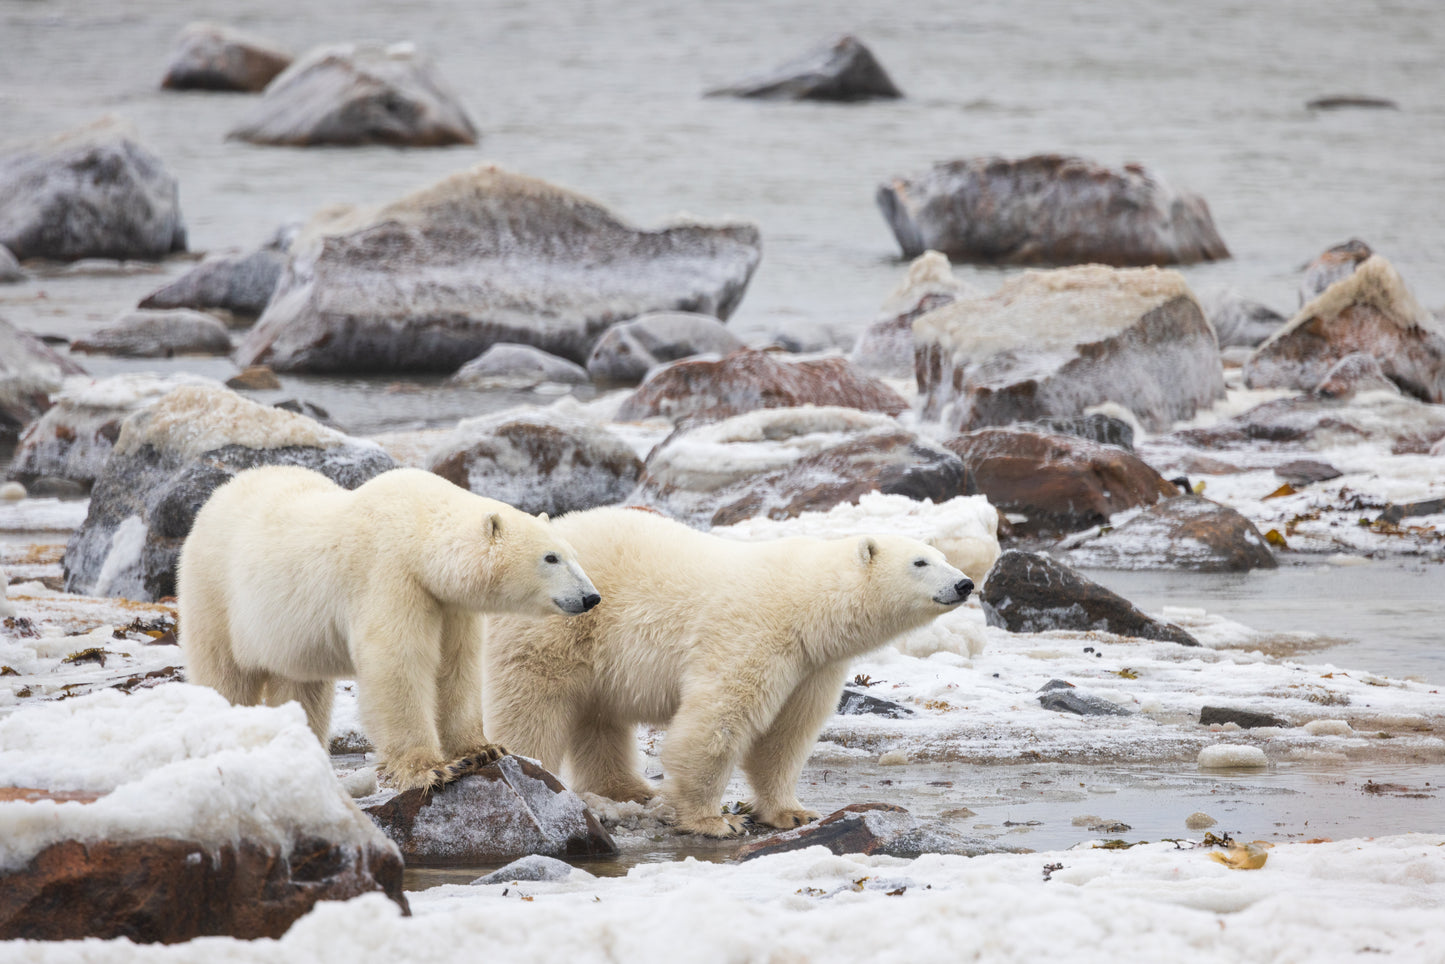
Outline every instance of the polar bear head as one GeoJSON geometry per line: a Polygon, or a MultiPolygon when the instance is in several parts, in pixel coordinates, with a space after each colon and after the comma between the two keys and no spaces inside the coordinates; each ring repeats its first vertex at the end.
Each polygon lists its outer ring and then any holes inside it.
{"type": "Polygon", "coordinates": [[[875,535],[858,537],[855,544],[858,560],[865,570],[870,599],[885,611],[897,613],[907,621],[906,613],[915,613],[925,620],[962,604],[973,590],[974,584],[970,578],[949,563],[941,551],[921,541],[899,536],[875,535]]]}

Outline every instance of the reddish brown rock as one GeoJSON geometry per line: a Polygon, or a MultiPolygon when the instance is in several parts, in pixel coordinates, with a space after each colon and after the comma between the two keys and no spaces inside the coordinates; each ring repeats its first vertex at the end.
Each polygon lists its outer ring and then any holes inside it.
{"type": "Polygon", "coordinates": [[[198,22],[187,25],[177,37],[161,86],[166,89],[259,92],[291,63],[292,56],[268,41],[222,25],[198,22]]]}
{"type": "Polygon", "coordinates": [[[1079,157],[1040,155],[1020,159],[982,157],[939,163],[921,175],[894,179],[878,188],[877,201],[907,258],[933,248],[957,260],[994,264],[1059,265],[1094,263],[1121,266],[1191,263],[1230,257],[1203,198],[1174,190],[1157,174],[1135,163],[1115,171],[1079,157]]]}
{"type": "Polygon", "coordinates": [[[1258,568],[1275,568],[1278,564],[1265,538],[1250,521],[1234,509],[1195,495],[1181,495],[1153,506],[1123,524],[1070,552],[1070,561],[1077,566],[1122,569],[1165,568],[1205,572],[1235,572],[1258,568]]]}
{"type": "Polygon", "coordinates": [[[1301,307],[1316,298],[1335,282],[1347,277],[1374,254],[1370,246],[1360,239],[1351,239],[1346,242],[1331,247],[1306,266],[1299,286],[1299,303],[1301,307]]]}
{"type": "Polygon", "coordinates": [[[944,444],[964,461],[980,490],[999,511],[1024,515],[1027,521],[1011,521],[1015,533],[1027,535],[1048,532],[1070,532],[1105,523],[1116,511],[1151,504],[1178,494],[1178,488],[1133,454],[1119,447],[1096,443],[1079,437],[1001,429],[987,429],[956,437],[944,444]]]}
{"type": "Polygon", "coordinates": [[[556,856],[592,856],[618,853],[615,842],[581,800],[551,774],[526,758],[506,756],[472,774],[432,791],[408,790],[366,810],[387,836],[399,846],[408,866],[469,866],[504,863],[529,854],[556,856]]]}
{"type": "Polygon", "coordinates": [[[1306,391],[1317,388],[1337,363],[1351,354],[1363,352],[1376,358],[1384,375],[1403,391],[1430,403],[1445,402],[1445,329],[1417,303],[1394,268],[1381,257],[1372,256],[1300,309],[1294,318],[1253,352],[1244,367],[1245,384],[1255,388],[1291,388],[1306,391]]]}
{"type": "Polygon", "coordinates": [[[961,431],[1052,416],[1072,416],[1109,401],[1130,409],[1146,428],[1158,431],[1211,405],[1224,394],[1223,372],[1215,335],[1188,286],[1177,272],[1153,268],[1121,270],[1095,265],[1049,271],[1029,271],[1004,283],[998,291],[985,297],[959,299],[914,321],[916,377],[922,402],[922,416],[961,431]]]}
{"type": "Polygon", "coordinates": [[[800,407],[804,405],[845,407],[897,416],[909,407],[903,398],[883,383],[864,374],[841,356],[794,360],[778,353],[743,348],[717,360],[684,360],[655,371],[621,406],[616,419],[626,421],[661,415],[675,421],[686,419],[716,420],[759,409],[800,407]]]}

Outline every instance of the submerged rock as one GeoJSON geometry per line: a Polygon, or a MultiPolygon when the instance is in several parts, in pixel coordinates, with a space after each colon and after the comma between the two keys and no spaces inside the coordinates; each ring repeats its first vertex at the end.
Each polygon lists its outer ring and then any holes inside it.
{"type": "Polygon", "coordinates": [[[142,299],[138,307],[145,309],[166,309],[223,310],[243,319],[254,319],[264,311],[278,284],[287,260],[284,249],[268,245],[249,253],[208,257],[184,275],[142,299]]]}
{"type": "Polygon", "coordinates": [[[598,381],[620,384],[634,384],[642,380],[649,370],[661,364],[704,354],[724,355],[744,347],[744,343],[713,316],[691,312],[655,312],[609,327],[599,339],[587,361],[587,372],[598,381]]]}
{"type": "Polygon", "coordinates": [[[349,489],[396,465],[379,447],[326,428],[310,418],[254,403],[222,387],[182,386],[124,421],[114,447],[94,486],[86,520],[69,541],[62,562],[67,592],[152,601],[175,593],[174,572],[180,549],[199,509],[216,487],[246,468],[269,464],[299,465],[319,471],[349,489]]]}
{"type": "Polygon", "coordinates": [[[259,92],[292,62],[292,56],[269,41],[224,25],[198,22],[187,25],[177,36],[161,86],[166,89],[250,92],[259,92]]]}
{"type": "Polygon", "coordinates": [[[759,516],[775,519],[791,518],[805,511],[822,511],[844,503],[856,503],[866,494],[874,491],[939,502],[973,492],[967,470],[955,454],[908,431],[890,417],[836,407],[767,409],[678,431],[652,450],[631,503],[657,509],[695,526],[728,525],[759,516]]]}
{"type": "Polygon", "coordinates": [[[640,387],[624,401],[616,416],[620,422],[663,416],[675,422],[691,419],[715,420],[761,409],[812,406],[845,407],[897,416],[908,408],[906,401],[891,388],[858,370],[842,356],[795,359],[776,353],[743,348],[718,360],[704,359],[684,360],[654,371],[640,387]]]}
{"type": "Polygon", "coordinates": [[[1070,552],[1071,561],[1077,565],[1119,569],[1164,568],[1206,572],[1235,572],[1258,568],[1275,568],[1278,564],[1265,538],[1250,521],[1234,509],[1195,495],[1181,495],[1150,507],[1123,524],[1070,552]]]}
{"type": "Polygon", "coordinates": [[[861,101],[871,99],[895,99],[903,96],[871,51],[853,35],[843,35],[764,75],[710,91],[707,95],[787,100],[861,101]]]}
{"type": "Polygon", "coordinates": [[[184,354],[225,355],[231,351],[231,340],[225,325],[213,316],[195,311],[180,309],[161,311],[140,309],[125,314],[114,323],[73,341],[70,347],[75,351],[131,357],[167,358],[184,354]]]}
{"type": "Polygon", "coordinates": [[[366,812],[399,847],[408,866],[471,866],[508,861],[530,854],[580,856],[617,854],[615,842],[577,795],[563,786],[554,776],[526,758],[506,756],[474,773],[430,792],[420,788],[405,791],[380,804],[366,808],[366,812]]]}
{"type": "Polygon", "coordinates": [[[932,248],[954,259],[992,264],[1057,265],[1095,263],[1119,266],[1184,264],[1230,257],[1216,230],[1205,201],[1196,195],[1176,192],[1157,174],[1135,163],[1115,171],[1078,157],[1039,155],[1016,160],[982,157],[939,163],[923,175],[896,178],[878,188],[877,201],[907,258],[932,248]]]}
{"type": "Polygon", "coordinates": [[[431,147],[476,143],[478,133],[463,107],[429,59],[421,55],[411,43],[323,45],[306,53],[271,82],[248,118],[230,131],[226,137],[264,145],[297,146],[345,146],[376,145],[431,147]]]}
{"type": "Polygon", "coordinates": [[[1154,268],[1121,270],[1091,265],[1048,271],[1026,271],[986,297],[961,299],[926,314],[914,322],[917,379],[924,417],[959,431],[1051,416],[1073,416],[1110,400],[1131,411],[1145,427],[1157,432],[1210,406],[1224,395],[1223,371],[1214,334],[1181,274],[1154,268]]]}
{"type": "Polygon", "coordinates": [[[926,251],[912,262],[903,281],[885,302],[877,319],[858,336],[849,355],[851,361],[866,373],[888,377],[908,377],[914,374],[915,354],[913,322],[926,313],[963,297],[979,297],[983,292],[954,277],[948,259],[936,251],[926,251]]]}
{"type": "Polygon", "coordinates": [[[60,355],[29,333],[20,331],[0,317],[0,443],[13,442],[23,428],[42,415],[51,406],[51,396],[60,390],[64,377],[84,373],[84,369],[72,361],[60,355]]]}
{"type": "Polygon", "coordinates": [[[969,837],[940,824],[922,822],[904,808],[884,803],[864,803],[850,805],[823,817],[816,822],[792,830],[782,831],[742,844],[732,858],[740,862],[764,856],[821,846],[838,855],[849,854],[882,855],[911,859],[926,853],[938,853],[966,856],[1019,851],[982,838],[969,837]]]}
{"type": "Polygon", "coordinates": [[[1335,364],[1353,353],[1364,352],[1378,360],[1383,373],[1402,390],[1432,404],[1445,401],[1445,328],[1416,302],[1393,267],[1380,256],[1372,256],[1303,307],[1296,316],[1252,354],[1244,366],[1245,385],[1254,388],[1291,388],[1308,391],[1321,384],[1335,364]]]}
{"type": "Polygon", "coordinates": [[[652,231],[635,229],[590,200],[541,181],[483,166],[467,170],[376,210],[340,209],[320,213],[292,246],[293,257],[268,308],[237,351],[239,364],[265,363],[282,372],[432,371],[450,373],[498,342],[528,344],[581,364],[607,326],[653,310],[693,310],[726,317],[739,302],[760,256],[757,228],[742,224],[715,226],[687,223],[652,231]]]}
{"type": "Polygon", "coordinates": [[[1055,630],[1090,631],[1197,646],[1199,642],[1178,626],[1146,615],[1126,599],[1045,555],[1010,549],[1002,554],[986,578],[980,598],[991,621],[1013,632],[1037,633],[1055,630]]]}
{"type": "Polygon", "coordinates": [[[463,366],[447,380],[449,384],[481,390],[532,388],[547,383],[567,385],[586,384],[589,380],[587,370],[575,363],[530,346],[511,343],[497,343],[463,366]]]}
{"type": "Polygon", "coordinates": [[[642,463],[630,446],[599,423],[556,407],[544,409],[513,411],[462,421],[431,455],[427,467],[434,473],[476,493],[504,501],[528,513],[556,515],[621,502],[632,492],[642,470],[642,463]]]}
{"type": "Polygon", "coordinates": [[[108,117],[96,123],[21,146],[0,156],[0,242],[20,259],[35,258],[72,261],[84,258],[159,259],[172,252],[186,250],[186,232],[179,206],[177,182],[158,157],[137,142],[135,132],[129,125],[108,117]]]}
{"type": "Polygon", "coordinates": [[[1015,533],[1071,532],[1106,523],[1114,513],[1177,495],[1178,488],[1130,452],[1116,446],[1100,444],[1080,437],[1007,429],[985,429],[948,439],[943,445],[963,459],[979,489],[999,510],[1028,517],[1011,523],[1015,533]]]}

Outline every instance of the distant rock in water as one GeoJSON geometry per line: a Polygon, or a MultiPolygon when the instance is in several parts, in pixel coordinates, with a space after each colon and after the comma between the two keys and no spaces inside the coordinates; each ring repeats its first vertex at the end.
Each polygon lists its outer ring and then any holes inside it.
{"type": "Polygon", "coordinates": [[[1195,495],[1181,495],[1152,506],[1116,528],[1072,550],[1069,555],[1074,565],[1118,569],[1160,568],[1204,572],[1238,572],[1258,568],[1275,569],[1278,564],[1264,536],[1247,518],[1232,508],[1195,495]]]}
{"type": "Polygon", "coordinates": [[[877,189],[877,201],[906,258],[933,248],[956,260],[989,264],[1058,265],[1097,263],[1118,266],[1186,264],[1230,257],[1216,230],[1205,201],[1196,195],[1174,191],[1159,175],[1136,163],[1115,171],[1076,156],[1038,155],[1015,160],[996,157],[980,157],[939,163],[919,176],[894,178],[877,189]]]}
{"type": "Polygon", "coordinates": [[[786,100],[816,100],[850,102],[874,99],[895,99],[904,96],[868,48],[853,35],[843,35],[764,75],[710,91],[707,95],[786,100]]]}
{"type": "Polygon", "coordinates": [[[850,360],[865,372],[882,377],[908,377],[913,375],[915,360],[913,322],[926,313],[963,297],[979,297],[982,292],[955,277],[947,258],[936,251],[927,251],[911,262],[904,279],[885,302],[876,320],[859,335],[849,355],[850,360]]]}
{"type": "Polygon", "coordinates": [[[232,347],[229,334],[224,324],[213,316],[199,312],[183,309],[159,311],[140,309],[125,314],[114,323],[73,341],[71,347],[75,351],[131,357],[166,358],[185,354],[228,355],[232,347]]]}
{"type": "Polygon", "coordinates": [[[709,315],[691,312],[653,312],[608,328],[599,339],[587,361],[587,372],[601,382],[616,384],[635,384],[643,379],[649,370],[661,364],[703,354],[724,355],[744,347],[744,343],[716,318],[709,315]]]}
{"type": "Polygon", "coordinates": [[[1028,271],[1007,281],[989,296],[960,299],[921,316],[913,325],[917,353],[916,374],[924,419],[943,421],[946,428],[962,431],[1052,416],[1073,416],[1110,401],[1132,411],[1145,427],[1157,432],[1224,397],[1223,372],[1215,336],[1181,274],[1156,268],[1118,269],[1092,265],[1046,271],[1028,271]]]}
{"type": "Polygon", "coordinates": [[[449,384],[481,390],[530,388],[547,383],[570,385],[587,384],[589,379],[587,370],[575,363],[531,346],[511,343],[496,343],[476,358],[468,362],[448,379],[449,384]]]}
{"type": "Polygon", "coordinates": [[[1375,254],[1300,309],[1294,318],[1253,352],[1244,366],[1245,385],[1252,388],[1290,388],[1306,391],[1315,389],[1341,360],[1360,351],[1373,356],[1388,379],[1408,394],[1432,403],[1445,402],[1445,327],[1417,303],[1398,274],[1386,259],[1375,254]]]}
{"type": "Polygon", "coordinates": [[[38,258],[66,261],[93,258],[156,260],[186,248],[186,231],[180,212],[177,182],[157,156],[138,143],[133,127],[109,117],[93,124],[15,148],[0,156],[0,242],[19,259],[38,258]]]}
{"type": "Polygon", "coordinates": [[[1331,95],[1313,99],[1307,102],[1306,107],[1312,110],[1329,110],[1353,108],[1398,110],[1399,106],[1395,101],[1385,98],[1362,95],[1331,95]]]}
{"type": "Polygon", "coordinates": [[[1374,255],[1372,248],[1363,240],[1353,238],[1347,241],[1328,248],[1305,267],[1299,288],[1299,303],[1301,307],[1321,294],[1334,283],[1348,277],[1363,263],[1374,255]]]}
{"type": "Polygon", "coordinates": [[[337,208],[320,212],[291,246],[292,259],[267,309],[236,352],[239,364],[266,363],[279,372],[452,372],[500,341],[527,344],[582,364],[607,326],[654,310],[690,310],[726,317],[741,299],[761,254],[757,228],[751,225],[682,223],[656,230],[633,229],[595,202],[537,179],[479,165],[378,209],[337,208]]]}
{"type": "Polygon", "coordinates": [[[198,22],[187,25],[177,37],[161,85],[164,89],[246,92],[259,92],[292,62],[292,56],[269,41],[224,25],[198,22]]]}
{"type": "Polygon", "coordinates": [[[17,329],[4,319],[0,317],[0,443],[13,441],[22,429],[43,414],[51,405],[51,396],[60,390],[65,376],[86,373],[83,368],[68,358],[60,355],[35,336],[17,329]]]}
{"type": "Polygon", "coordinates": [[[287,261],[287,253],[282,249],[269,245],[247,253],[208,257],[184,275],[147,296],[137,306],[143,309],[168,309],[221,310],[248,321],[253,320],[264,311],[278,284],[287,261]]]}
{"type": "Polygon", "coordinates": [[[310,51],[273,79],[247,119],[230,131],[226,137],[263,145],[294,146],[352,146],[375,145],[430,147],[477,143],[477,130],[432,63],[408,43],[391,44],[357,43],[322,46],[310,51]]]}
{"type": "Polygon", "coordinates": [[[717,360],[703,359],[684,360],[654,371],[618,409],[617,420],[628,421],[661,415],[675,422],[687,419],[718,419],[762,408],[789,408],[808,405],[848,407],[897,415],[907,410],[907,402],[887,385],[861,372],[845,359],[837,356],[796,359],[775,352],[741,349],[717,360]]]}
{"type": "Polygon", "coordinates": [[[375,444],[351,438],[300,415],[257,404],[221,387],[183,386],[128,418],[122,425],[113,450],[93,488],[87,518],[68,543],[62,562],[67,592],[150,601],[175,593],[175,568],[181,546],[202,504],[217,487],[245,468],[273,464],[301,466],[318,470],[345,488],[353,488],[396,464],[375,444]]]}

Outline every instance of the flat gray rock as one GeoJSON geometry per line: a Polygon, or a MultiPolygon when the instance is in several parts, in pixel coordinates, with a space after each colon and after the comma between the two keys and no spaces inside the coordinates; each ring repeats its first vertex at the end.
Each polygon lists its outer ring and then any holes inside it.
{"type": "Polygon", "coordinates": [[[71,347],[73,351],[129,357],[165,358],[186,354],[225,355],[231,351],[232,345],[226,326],[214,316],[186,309],[164,310],[137,309],[124,315],[114,323],[73,341],[71,347]]]}
{"type": "Polygon", "coordinates": [[[528,388],[547,383],[570,385],[587,384],[589,379],[588,371],[576,363],[531,346],[512,343],[497,343],[464,365],[448,379],[449,383],[463,387],[485,390],[504,388],[528,388]]]}
{"type": "Polygon", "coordinates": [[[594,347],[587,361],[587,372],[599,381],[620,384],[637,384],[657,365],[703,354],[725,355],[744,346],[743,342],[715,317],[694,312],[654,312],[608,328],[594,347]]]}
{"type": "Polygon", "coordinates": [[[904,96],[869,49],[853,35],[842,35],[763,75],[709,91],[707,96],[727,96],[781,100],[818,100],[848,102],[876,99],[894,99],[904,96]]]}

